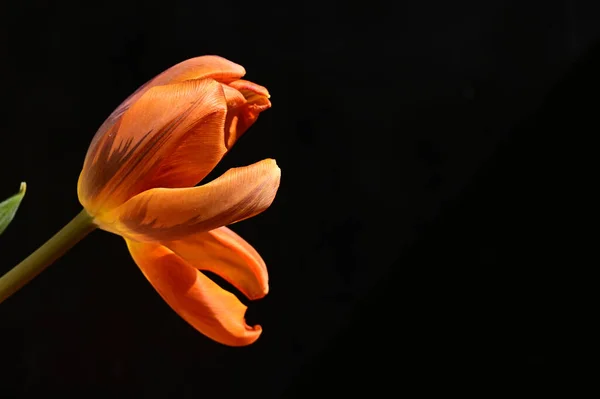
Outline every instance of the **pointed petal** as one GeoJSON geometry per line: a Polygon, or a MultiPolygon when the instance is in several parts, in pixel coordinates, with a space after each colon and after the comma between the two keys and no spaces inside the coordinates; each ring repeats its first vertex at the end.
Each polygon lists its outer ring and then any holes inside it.
{"type": "Polygon", "coordinates": [[[215,180],[201,187],[173,189],[157,188],[140,193],[115,209],[97,216],[95,220],[100,228],[139,241],[170,241],[179,240],[195,233],[212,230],[259,214],[270,206],[278,189],[281,172],[274,160],[267,159],[249,166],[231,169],[215,180]]]}
{"type": "Polygon", "coordinates": [[[249,327],[246,323],[244,318],[247,307],[240,302],[233,294],[224,290],[211,280],[164,246],[158,244],[142,243],[126,240],[132,257],[148,280],[162,297],[171,307],[176,312],[193,327],[208,337],[222,344],[232,346],[243,346],[253,343],[260,335],[262,331],[260,326],[249,327]]]}
{"type": "Polygon", "coordinates": [[[159,186],[172,187],[193,186],[211,170],[226,151],[223,132],[227,106],[221,85],[214,80],[207,79],[154,87],[138,100],[98,143],[95,152],[88,152],[79,181],[79,199],[92,216],[102,209],[110,209],[148,188],[159,186]],[[191,159],[189,151],[202,151],[202,156],[191,159]]]}
{"type": "Polygon", "coordinates": [[[215,273],[230,283],[250,299],[256,299],[264,297],[268,292],[268,276],[266,267],[263,260],[254,248],[238,235],[227,227],[223,227],[213,230],[192,235],[180,240],[163,242],[163,244],[191,265],[201,270],[205,270],[215,273]]]}

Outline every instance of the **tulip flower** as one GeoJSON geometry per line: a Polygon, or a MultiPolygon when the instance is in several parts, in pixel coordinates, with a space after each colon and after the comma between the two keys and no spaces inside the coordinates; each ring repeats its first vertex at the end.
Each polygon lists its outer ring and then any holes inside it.
{"type": "Polygon", "coordinates": [[[78,183],[78,197],[85,210],[63,229],[66,233],[49,241],[64,242],[73,236],[83,236],[94,226],[123,237],[135,262],[163,299],[188,323],[206,336],[225,345],[238,346],[253,343],[261,333],[261,326],[248,326],[244,319],[246,308],[235,295],[223,289],[201,271],[210,271],[222,277],[250,299],[262,298],[268,291],[268,276],[264,261],[253,247],[226,226],[259,214],[271,205],[279,186],[280,170],[271,158],[247,166],[231,169],[211,182],[202,181],[247,129],[255,122],[260,113],[271,106],[268,91],[263,87],[243,79],[245,72],[243,67],[220,57],[205,56],[187,60],[163,72],[138,89],[113,112],[98,130],[89,147],[78,183]]]}

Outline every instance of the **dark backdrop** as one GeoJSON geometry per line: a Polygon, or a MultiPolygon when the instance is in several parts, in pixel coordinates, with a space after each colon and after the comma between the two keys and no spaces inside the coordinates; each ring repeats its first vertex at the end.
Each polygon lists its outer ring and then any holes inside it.
{"type": "Polygon", "coordinates": [[[4,273],[52,235],[80,210],[75,187],[88,144],[98,126],[120,101],[155,74],[184,59],[205,54],[219,54],[245,66],[248,79],[269,87],[273,104],[211,175],[269,157],[276,158],[283,172],[280,192],[268,212],[233,227],[264,256],[270,271],[271,293],[249,306],[248,321],[263,325],[263,336],[252,347],[230,348],[214,343],[191,328],[166,305],[135,266],[121,238],[97,230],[0,307],[0,397],[39,397],[40,392],[109,397],[239,397],[278,398],[357,394],[369,397],[425,395],[437,391],[449,394],[486,393],[526,386],[533,391],[579,388],[594,375],[584,359],[593,359],[586,339],[597,313],[591,309],[594,231],[587,205],[597,180],[594,173],[600,62],[600,7],[592,1],[421,1],[337,3],[327,1],[242,3],[206,1],[67,3],[29,0],[0,3],[0,83],[2,98],[0,125],[0,197],[15,193],[21,180],[29,188],[15,221],[0,238],[0,272],[4,273]]]}

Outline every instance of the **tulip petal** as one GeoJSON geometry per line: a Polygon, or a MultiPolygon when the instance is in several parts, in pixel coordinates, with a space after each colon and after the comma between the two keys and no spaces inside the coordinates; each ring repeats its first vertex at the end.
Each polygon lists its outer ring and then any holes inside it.
{"type": "Polygon", "coordinates": [[[236,80],[224,86],[224,92],[228,102],[228,112],[225,125],[226,137],[225,141],[227,148],[230,148],[257,119],[260,113],[271,107],[269,99],[270,96],[266,88],[251,82],[243,80],[236,80]]]}
{"type": "Polygon", "coordinates": [[[210,78],[223,83],[228,83],[240,78],[245,75],[245,71],[244,67],[219,56],[208,55],[192,58],[179,63],[171,67],[153,78],[140,87],[133,93],[115,109],[99,129],[95,135],[90,146],[90,151],[95,151],[95,147],[102,136],[109,131],[121,115],[137,100],[150,89],[156,86],[183,82],[189,80],[194,80],[210,78]]]}
{"type": "Polygon", "coordinates": [[[150,243],[142,243],[126,240],[130,252],[134,260],[148,280],[170,307],[193,327],[211,339],[228,346],[243,346],[253,343],[260,335],[263,329],[258,325],[251,327],[247,325],[244,318],[247,307],[240,302],[235,295],[224,290],[211,280],[164,246],[150,243]]]}
{"type": "Polygon", "coordinates": [[[257,97],[263,97],[270,98],[268,90],[264,87],[249,81],[240,79],[240,80],[233,81],[228,84],[232,87],[240,91],[250,102],[252,97],[256,96],[257,97]]]}
{"type": "Polygon", "coordinates": [[[238,235],[226,226],[206,232],[198,233],[181,240],[163,242],[164,245],[194,267],[215,273],[230,283],[250,299],[256,299],[264,297],[268,292],[268,276],[266,266],[263,260],[254,248],[238,235]]]}
{"type": "Polygon", "coordinates": [[[207,55],[186,60],[173,66],[157,76],[149,83],[152,85],[163,85],[169,83],[195,79],[203,79],[210,78],[223,83],[228,83],[238,79],[245,75],[246,72],[243,66],[239,65],[219,56],[207,55]]]}
{"type": "Polygon", "coordinates": [[[211,171],[227,150],[224,141],[224,129],[227,107],[221,85],[212,79],[206,79],[162,86],[157,86],[148,91],[136,102],[98,143],[95,152],[88,153],[79,181],[79,198],[86,209],[94,216],[102,208],[111,208],[119,204],[150,187],[180,187],[193,186],[211,171]],[[200,151],[202,156],[191,157],[193,151],[200,151]],[[177,152],[180,147],[186,148],[183,152],[177,152]]]}
{"type": "Polygon", "coordinates": [[[211,230],[240,221],[258,214],[268,208],[273,201],[279,185],[281,171],[274,160],[267,159],[249,166],[231,169],[215,180],[199,187],[170,189],[160,188],[148,190],[137,195],[122,205],[95,218],[96,224],[103,229],[139,241],[172,241],[182,239],[192,234],[211,230]]]}

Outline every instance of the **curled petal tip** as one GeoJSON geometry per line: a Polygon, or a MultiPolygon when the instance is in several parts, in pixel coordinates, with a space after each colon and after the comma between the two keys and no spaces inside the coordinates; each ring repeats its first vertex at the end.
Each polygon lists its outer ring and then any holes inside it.
{"type": "Polygon", "coordinates": [[[250,326],[246,324],[246,334],[242,337],[240,337],[233,341],[222,344],[229,346],[246,346],[251,344],[255,342],[259,338],[262,333],[262,327],[259,325],[250,326]]]}
{"type": "Polygon", "coordinates": [[[262,332],[262,327],[259,325],[252,326],[252,327],[247,325],[247,329],[248,331],[257,332],[262,332]]]}

